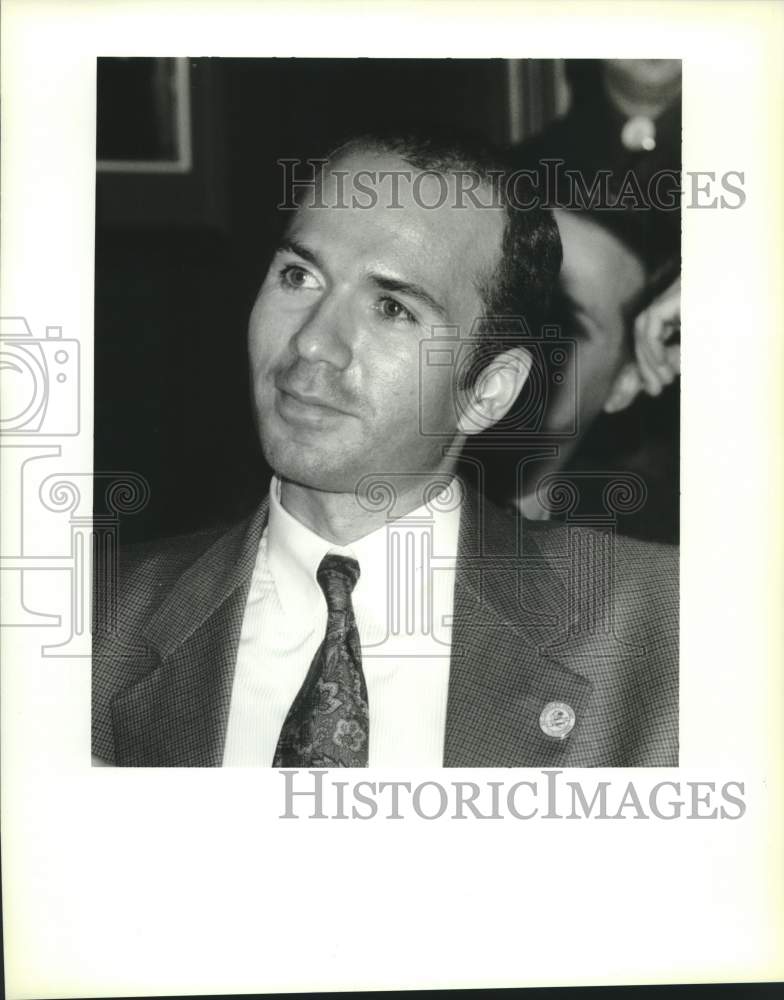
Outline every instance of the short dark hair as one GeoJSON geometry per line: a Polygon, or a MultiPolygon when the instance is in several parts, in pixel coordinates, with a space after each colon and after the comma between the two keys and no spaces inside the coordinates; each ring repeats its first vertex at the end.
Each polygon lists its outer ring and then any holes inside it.
{"type": "Polygon", "coordinates": [[[527,335],[537,337],[548,315],[551,297],[557,282],[562,260],[562,246],[557,226],[551,211],[543,207],[534,189],[528,192],[522,207],[516,195],[515,201],[510,200],[504,179],[510,177],[514,168],[498,151],[470,139],[411,133],[398,134],[362,133],[344,139],[332,147],[327,156],[328,163],[356,150],[394,154],[418,170],[443,174],[473,174],[494,193],[491,203],[503,208],[506,216],[499,259],[494,272],[478,289],[484,305],[484,316],[479,318],[482,337],[462,371],[461,387],[470,387],[484,367],[497,355],[513,346],[525,347],[527,335]]]}

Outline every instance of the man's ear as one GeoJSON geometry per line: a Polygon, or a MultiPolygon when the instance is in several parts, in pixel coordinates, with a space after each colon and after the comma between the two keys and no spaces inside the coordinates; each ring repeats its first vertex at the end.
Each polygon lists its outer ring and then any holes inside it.
{"type": "Polygon", "coordinates": [[[520,347],[515,347],[496,356],[482,369],[472,386],[462,391],[458,428],[462,434],[474,435],[493,426],[506,415],[518,396],[529,375],[532,364],[532,357],[528,351],[520,347]]]}
{"type": "Polygon", "coordinates": [[[603,407],[605,413],[616,413],[628,407],[642,390],[643,383],[636,361],[630,361],[625,363],[618,373],[614,381],[603,407]]]}

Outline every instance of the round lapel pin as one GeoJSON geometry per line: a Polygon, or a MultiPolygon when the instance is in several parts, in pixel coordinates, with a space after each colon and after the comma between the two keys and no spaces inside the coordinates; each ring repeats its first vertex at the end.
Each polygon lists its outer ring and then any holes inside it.
{"type": "Polygon", "coordinates": [[[564,702],[554,701],[545,705],[539,717],[539,724],[543,733],[549,737],[556,739],[562,739],[568,736],[574,727],[576,718],[575,713],[571,706],[564,702]]]}

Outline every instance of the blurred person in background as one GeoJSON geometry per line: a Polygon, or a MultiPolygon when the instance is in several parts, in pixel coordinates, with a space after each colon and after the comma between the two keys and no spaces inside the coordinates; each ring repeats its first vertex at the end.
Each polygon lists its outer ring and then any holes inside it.
{"type": "Polygon", "coordinates": [[[556,218],[565,253],[552,320],[577,344],[572,376],[577,388],[577,414],[566,391],[550,400],[542,429],[558,439],[558,456],[528,465],[527,477],[514,502],[526,517],[540,519],[550,516],[535,492],[542,477],[559,468],[606,469],[608,465],[636,472],[647,482],[648,501],[637,522],[624,524],[624,530],[665,541],[677,539],[678,461],[678,392],[671,391],[651,405],[680,374],[680,269],[681,64],[679,60],[584,60],[568,62],[567,72],[572,96],[569,112],[516,149],[518,166],[555,177],[556,218]],[[624,411],[642,396],[633,413],[609,420],[599,417],[624,411]],[[601,191],[606,178],[607,199],[593,198],[592,191],[601,191]]]}

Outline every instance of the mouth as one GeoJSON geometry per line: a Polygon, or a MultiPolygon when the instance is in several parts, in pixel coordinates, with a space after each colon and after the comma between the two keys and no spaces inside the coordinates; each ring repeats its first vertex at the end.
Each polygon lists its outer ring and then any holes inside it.
{"type": "Polygon", "coordinates": [[[282,385],[276,382],[276,391],[275,405],[278,413],[285,421],[313,425],[318,425],[352,415],[351,413],[336,406],[318,395],[299,392],[290,387],[282,385]]]}

